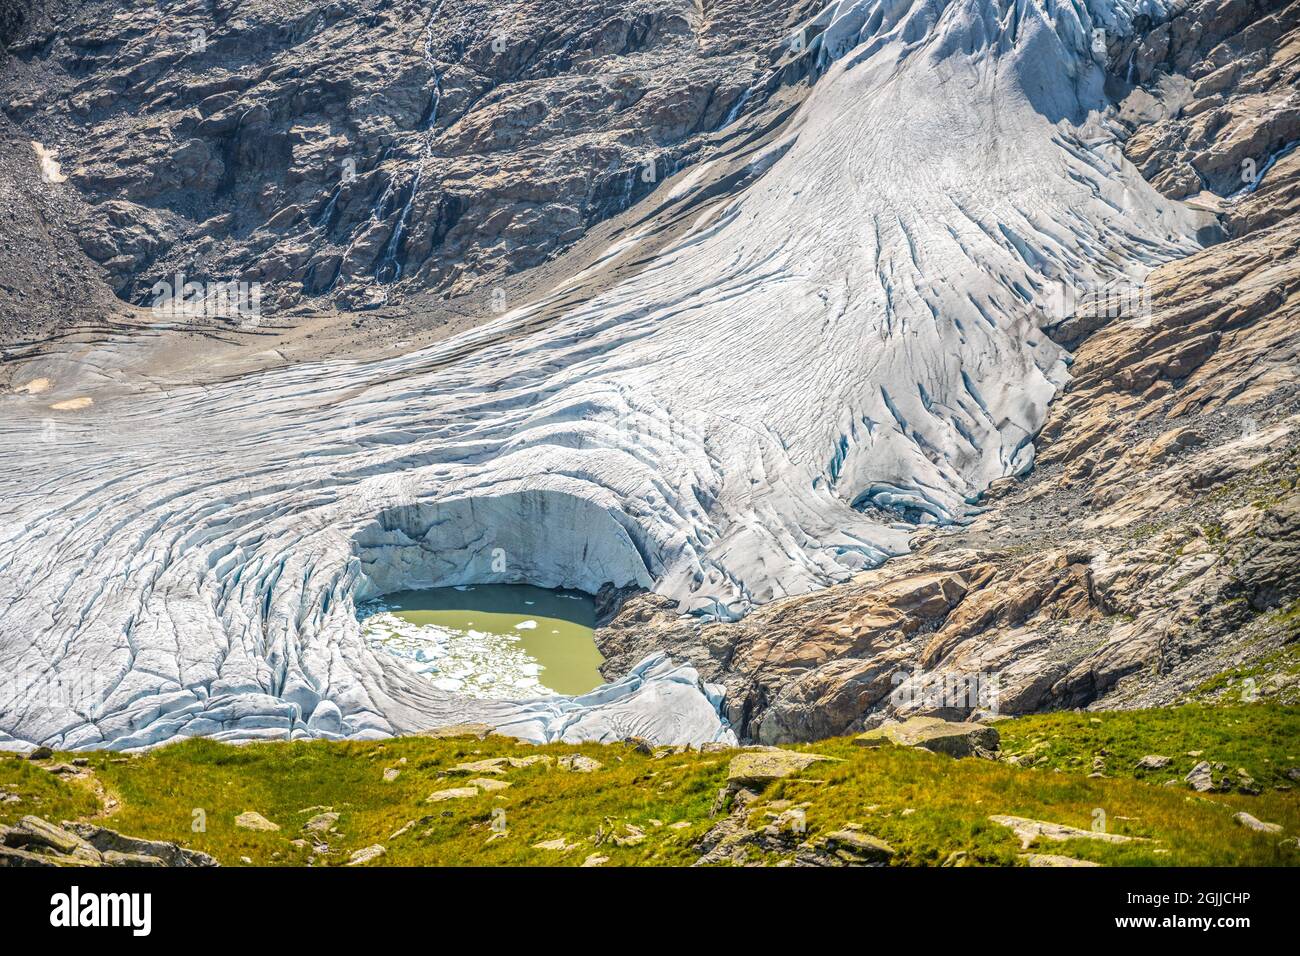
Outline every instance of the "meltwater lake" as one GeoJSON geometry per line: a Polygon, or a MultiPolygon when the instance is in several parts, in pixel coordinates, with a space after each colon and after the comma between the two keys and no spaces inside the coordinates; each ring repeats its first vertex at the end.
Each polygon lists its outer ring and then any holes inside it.
{"type": "Polygon", "coordinates": [[[412,670],[428,678],[439,689],[485,699],[515,699],[549,694],[578,695],[605,683],[598,670],[603,658],[594,644],[595,609],[592,597],[582,592],[546,589],[527,585],[491,584],[397,592],[363,605],[358,611],[370,646],[400,658],[412,670]]]}

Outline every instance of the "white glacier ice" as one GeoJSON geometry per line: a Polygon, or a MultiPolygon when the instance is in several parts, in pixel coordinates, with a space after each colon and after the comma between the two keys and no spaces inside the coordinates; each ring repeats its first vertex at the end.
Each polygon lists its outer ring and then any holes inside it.
{"type": "MultiPolygon", "coordinates": [[[[826,70],[793,118],[751,163],[751,182],[721,203],[702,204],[693,225],[620,283],[558,311],[570,286],[434,347],[383,361],[302,364],[195,387],[107,394],[45,436],[39,399],[10,395],[0,409],[0,746],[139,747],[182,737],[377,736],[461,720],[483,720],[533,740],[609,739],[630,734],[671,742],[728,739],[718,689],[658,656],[592,694],[514,702],[474,700],[440,688],[366,644],[355,605],[396,590],[505,580],[594,592],[607,583],[648,587],[678,599],[683,610],[735,618],[756,604],[820,587],[905,551],[909,521],[952,521],[991,480],[1032,467],[1034,438],[1069,359],[1040,329],[1052,284],[1132,278],[1197,248],[1198,215],[1158,195],[1105,139],[1105,104],[1093,30],[1125,31],[1142,2],[1111,0],[844,0],[814,18],[814,47],[826,70]]],[[[688,204],[716,177],[704,166],[646,202],[688,204]]],[[[607,261],[636,258],[646,227],[609,251],[607,261]]],[[[71,374],[52,357],[31,373],[71,374]]]]}

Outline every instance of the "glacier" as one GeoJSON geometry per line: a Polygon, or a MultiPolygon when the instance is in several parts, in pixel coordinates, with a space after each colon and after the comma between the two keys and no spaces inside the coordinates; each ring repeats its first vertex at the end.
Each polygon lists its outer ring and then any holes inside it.
{"type": "Polygon", "coordinates": [[[682,611],[734,620],[756,605],[818,589],[905,552],[915,524],[959,521],[989,482],[1033,467],[1033,439],[1068,372],[1069,356],[1042,331],[1059,286],[1140,280],[1152,266],[1199,249],[1205,215],[1159,196],[1121,156],[1109,127],[1099,37],[1161,7],[1132,0],[849,0],[826,6],[803,30],[822,75],[776,135],[693,168],[643,201],[653,211],[591,267],[619,280],[577,297],[591,270],[472,330],[420,351],[378,361],[321,360],[183,388],[128,380],[130,345],[120,342],[50,354],[23,369],[95,398],[91,407],[51,414],[41,395],[11,393],[0,407],[0,747],[140,748],[200,734],[229,740],[381,736],[474,719],[529,740],[609,740],[633,734],[676,744],[735,739],[718,712],[722,694],[689,668],[653,655],[622,679],[583,697],[483,702],[441,692],[365,644],[355,606],[394,590],[509,581],[597,592],[603,585],[647,587],[677,600],[682,611]],[[647,256],[659,220],[685,214],[690,223],[647,256]],[[705,201],[740,170],[744,185],[705,201]]]}

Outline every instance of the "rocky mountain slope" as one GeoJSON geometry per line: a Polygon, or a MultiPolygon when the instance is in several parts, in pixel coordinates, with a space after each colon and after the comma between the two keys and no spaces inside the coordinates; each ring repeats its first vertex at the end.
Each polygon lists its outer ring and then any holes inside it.
{"type": "MultiPolygon", "coordinates": [[[[17,126],[6,111],[0,109],[0,199],[6,214],[0,222],[0,344],[11,345],[17,354],[53,329],[69,330],[99,318],[111,319],[121,306],[104,281],[102,271],[83,252],[69,226],[81,205],[74,191],[63,188],[58,163],[43,162],[30,133],[17,126]]],[[[0,4],[0,76],[8,80],[10,65],[9,47],[28,33],[42,14],[43,5],[27,0],[6,0],[0,4]]]]}
{"type": "Polygon", "coordinates": [[[369,308],[423,290],[462,295],[552,258],[597,222],[626,209],[707,148],[707,135],[724,124],[779,57],[785,22],[799,11],[786,3],[605,2],[405,2],[353,0],[291,4],[270,0],[209,4],[93,1],[42,6],[14,34],[0,94],[6,116],[57,154],[76,196],[65,226],[113,290],[128,302],[148,304],[154,283],[180,273],[192,280],[261,282],[268,313],[305,301],[369,308]]]}

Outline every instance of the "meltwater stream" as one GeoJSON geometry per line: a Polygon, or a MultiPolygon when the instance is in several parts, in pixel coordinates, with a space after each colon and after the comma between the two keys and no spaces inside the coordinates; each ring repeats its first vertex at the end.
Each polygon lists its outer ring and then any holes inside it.
{"type": "Polygon", "coordinates": [[[551,694],[581,695],[605,683],[598,669],[603,660],[594,643],[595,607],[591,596],[578,591],[544,589],[527,585],[500,584],[441,588],[399,592],[358,608],[370,646],[400,658],[410,669],[430,680],[437,689],[483,699],[509,699],[551,694]]]}

